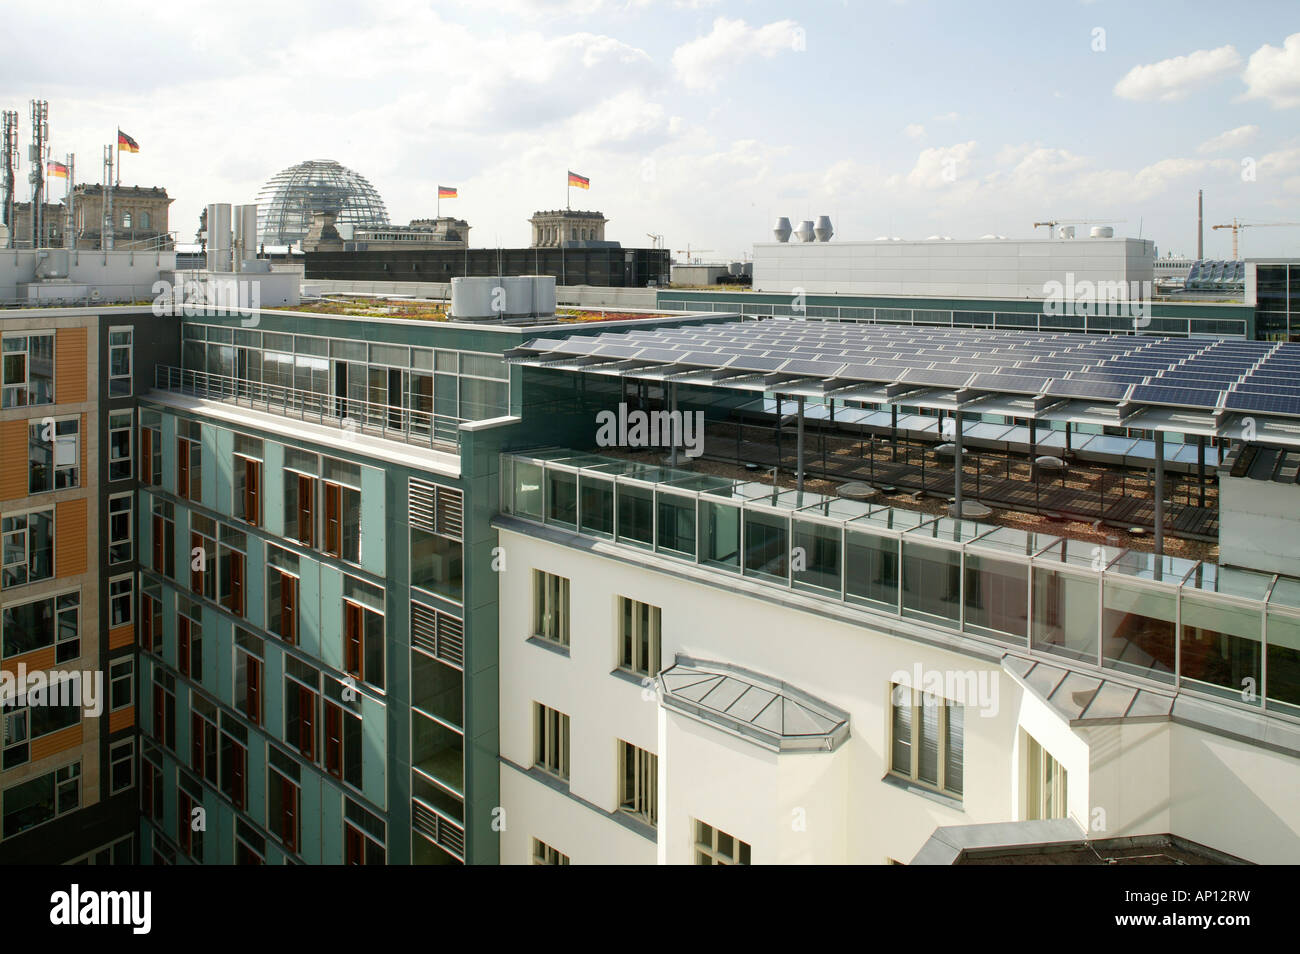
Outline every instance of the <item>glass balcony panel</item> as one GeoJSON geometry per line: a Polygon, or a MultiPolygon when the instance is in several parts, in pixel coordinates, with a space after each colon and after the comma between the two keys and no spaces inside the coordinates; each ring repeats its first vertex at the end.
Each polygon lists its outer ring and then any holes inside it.
{"type": "Polygon", "coordinates": [[[961,554],[959,550],[952,550],[903,541],[902,579],[904,615],[918,615],[942,618],[954,623],[959,622],[960,612],[961,554]]]}
{"type": "Polygon", "coordinates": [[[584,473],[579,476],[581,532],[600,537],[612,538],[614,530],[614,489],[612,481],[594,477],[584,473]]]}
{"type": "Polygon", "coordinates": [[[616,487],[618,515],[618,541],[649,548],[653,542],[653,489],[619,482],[616,487]]]}
{"type": "Polygon", "coordinates": [[[541,521],[543,510],[542,478],[543,470],[541,465],[515,457],[513,471],[513,514],[541,521]]]}
{"type": "Polygon", "coordinates": [[[838,596],[842,579],[841,527],[801,520],[796,518],[794,522],[794,546],[792,566],[792,576],[796,587],[828,592],[838,596]]]}
{"type": "Polygon", "coordinates": [[[1270,611],[1268,615],[1267,632],[1267,684],[1265,688],[1269,709],[1277,709],[1300,717],[1300,617],[1270,611]]]}
{"type": "Polygon", "coordinates": [[[967,552],[965,559],[965,582],[964,589],[965,617],[967,627],[990,632],[999,636],[1011,636],[1022,642],[1028,632],[1028,610],[1029,568],[1027,564],[981,556],[967,552]]]}
{"type": "Polygon", "coordinates": [[[1210,691],[1257,706],[1261,699],[1262,673],[1262,614],[1260,606],[1242,606],[1184,589],[1182,600],[1182,628],[1179,665],[1182,679],[1209,684],[1210,691]]]}
{"type": "Polygon", "coordinates": [[[1104,582],[1102,630],[1103,665],[1135,675],[1172,683],[1175,666],[1175,636],[1176,590],[1136,586],[1117,582],[1109,572],[1104,582]]]}
{"type": "Polygon", "coordinates": [[[1031,648],[1095,665],[1098,657],[1098,584],[1095,577],[1065,573],[1036,566],[1033,570],[1033,611],[1031,648]]]}
{"type": "Polygon", "coordinates": [[[426,774],[446,784],[458,792],[464,792],[464,743],[463,736],[412,709],[412,761],[415,767],[426,774]]]}
{"type": "Polygon", "coordinates": [[[658,517],[657,528],[657,549],[695,560],[696,536],[696,501],[695,497],[668,493],[661,491],[657,494],[658,517]]]}
{"type": "Polygon", "coordinates": [[[852,601],[878,604],[892,612],[897,612],[899,585],[899,543],[896,538],[877,535],[850,528],[847,533],[846,576],[846,596],[852,601]]]}
{"type": "Polygon", "coordinates": [[[790,550],[789,518],[746,508],[744,515],[745,527],[745,553],[744,574],[784,582],[788,577],[790,550]]]}
{"type": "Polygon", "coordinates": [[[738,572],[740,568],[740,511],[738,507],[713,502],[706,498],[701,498],[700,503],[701,540],[700,559],[702,563],[714,567],[738,572]]]}
{"type": "Polygon", "coordinates": [[[577,510],[577,474],[548,468],[545,474],[546,502],[546,522],[576,530],[577,510]]]}

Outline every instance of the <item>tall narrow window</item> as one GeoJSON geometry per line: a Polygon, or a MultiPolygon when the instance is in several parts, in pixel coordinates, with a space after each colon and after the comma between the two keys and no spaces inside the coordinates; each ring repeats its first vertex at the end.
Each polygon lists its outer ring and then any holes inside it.
{"type": "Polygon", "coordinates": [[[131,574],[112,578],[109,582],[109,616],[111,628],[130,624],[133,620],[132,615],[134,599],[134,578],[131,574]]]}
{"type": "Polygon", "coordinates": [[[751,861],[751,846],[735,837],[696,819],[694,823],[694,856],[696,865],[749,865],[751,861]]]}
{"type": "Polygon", "coordinates": [[[142,485],[149,486],[161,484],[161,453],[162,449],[161,432],[158,428],[142,426],[139,432],[140,455],[139,466],[139,478],[142,485]]]}
{"type": "Polygon", "coordinates": [[[300,841],[300,789],[301,767],[294,759],[274,746],[269,746],[268,750],[267,827],[282,843],[289,852],[296,852],[300,841]]]}
{"type": "Polygon", "coordinates": [[[324,724],[325,745],[324,760],[326,770],[337,778],[343,778],[343,709],[335,703],[325,701],[324,706],[325,719],[324,724]]]}
{"type": "Polygon", "coordinates": [[[963,791],[964,706],[902,685],[891,686],[891,773],[913,782],[961,798],[963,791]]]}
{"type": "Polygon", "coordinates": [[[533,864],[538,865],[562,865],[566,866],[570,864],[570,859],[568,855],[562,853],[538,839],[533,838],[533,864]]]}
{"type": "Polygon", "coordinates": [[[297,616],[296,612],[298,581],[296,577],[273,566],[267,569],[267,629],[288,643],[295,644],[297,635],[297,616]]]}
{"type": "Polygon", "coordinates": [[[1022,733],[1026,756],[1026,797],[1025,820],[1043,820],[1063,818],[1067,817],[1067,772],[1052,755],[1027,733],[1022,733]]]}
{"type": "Polygon", "coordinates": [[[657,755],[623,741],[619,741],[620,763],[620,810],[637,817],[653,826],[657,824],[657,755]]]}
{"type": "Polygon", "coordinates": [[[80,450],[79,418],[71,418],[57,421],[47,419],[29,424],[29,493],[33,494],[75,487],[79,486],[80,450]]]}
{"type": "Polygon", "coordinates": [[[570,719],[568,715],[534,701],[534,766],[565,780],[569,778],[569,757],[570,719]]]}
{"type": "Polygon", "coordinates": [[[132,410],[112,411],[109,416],[109,481],[129,479],[133,473],[132,453],[133,414],[132,410]]]}
{"type": "Polygon", "coordinates": [[[132,515],[134,495],[129,493],[110,496],[108,503],[108,525],[109,533],[108,560],[110,564],[131,561],[133,553],[132,533],[133,525],[132,515]]]}
{"type": "Polygon", "coordinates": [[[661,668],[660,608],[624,597],[619,597],[620,643],[619,668],[635,674],[645,676],[657,675],[661,668]]]}
{"type": "Polygon", "coordinates": [[[569,597],[570,581],[566,578],[535,569],[533,574],[534,588],[533,636],[565,647],[569,647],[569,597]]]}
{"type": "Polygon", "coordinates": [[[286,657],[287,671],[284,682],[285,740],[296,747],[306,760],[312,762],[316,761],[317,743],[317,709],[318,703],[319,671],[290,657],[286,657]]]}
{"type": "Polygon", "coordinates": [[[235,633],[233,702],[236,709],[246,716],[253,724],[260,725],[262,721],[262,699],[261,695],[263,640],[236,626],[235,633]]]}
{"type": "Polygon", "coordinates": [[[109,335],[109,397],[123,397],[132,395],[133,331],[130,327],[110,328],[109,335]]]}
{"type": "Polygon", "coordinates": [[[234,458],[234,516],[257,527],[261,524],[261,462],[237,454],[234,458]]]}
{"type": "Polygon", "coordinates": [[[325,534],[324,551],[335,556],[342,557],[342,550],[341,512],[342,504],[342,489],[339,485],[324,481],[323,487],[324,505],[324,528],[325,534]]]}

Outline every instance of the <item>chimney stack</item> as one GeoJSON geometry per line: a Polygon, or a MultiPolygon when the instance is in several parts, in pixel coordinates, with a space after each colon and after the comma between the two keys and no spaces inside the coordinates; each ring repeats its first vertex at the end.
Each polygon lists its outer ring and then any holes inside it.
{"type": "Polygon", "coordinates": [[[1203,194],[1203,190],[1198,190],[1198,213],[1197,236],[1197,253],[1196,258],[1198,262],[1203,259],[1203,203],[1202,198],[1203,194]]]}

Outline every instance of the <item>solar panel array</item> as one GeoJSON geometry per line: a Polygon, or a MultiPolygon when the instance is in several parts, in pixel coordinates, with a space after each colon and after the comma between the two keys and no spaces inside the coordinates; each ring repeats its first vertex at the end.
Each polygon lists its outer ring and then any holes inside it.
{"type": "Polygon", "coordinates": [[[1106,401],[1300,416],[1300,344],[1218,339],[934,328],[814,321],[767,320],[639,329],[563,338],[536,338],[521,345],[520,354],[544,355],[550,360],[582,357],[716,371],[725,377],[775,373],[823,380],[836,386],[889,384],[1106,401]]]}

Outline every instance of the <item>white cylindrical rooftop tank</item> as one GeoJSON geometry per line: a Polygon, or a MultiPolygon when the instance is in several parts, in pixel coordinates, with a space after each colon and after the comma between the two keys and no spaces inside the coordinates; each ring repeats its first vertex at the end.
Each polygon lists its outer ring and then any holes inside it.
{"type": "Polygon", "coordinates": [[[497,290],[501,285],[496,277],[475,277],[452,277],[451,282],[451,316],[456,319],[473,320],[501,319],[503,312],[493,308],[494,302],[499,303],[497,290]]]}
{"type": "Polygon", "coordinates": [[[257,206],[253,204],[235,206],[233,215],[234,235],[234,267],[236,271],[243,271],[243,261],[255,259],[257,251],[257,206]]]}
{"type": "Polygon", "coordinates": [[[739,276],[743,274],[743,262],[733,262],[728,264],[728,273],[732,276],[739,276]]]}
{"type": "Polygon", "coordinates": [[[227,203],[212,203],[207,206],[207,267],[208,271],[231,272],[231,205],[227,203]]]}
{"type": "Polygon", "coordinates": [[[1075,238],[1075,226],[1060,226],[1058,232],[1058,237],[1062,239],[1071,239],[1075,238]]]}
{"type": "Polygon", "coordinates": [[[833,235],[833,228],[829,216],[823,215],[818,217],[813,231],[817,242],[828,242],[833,235]]]}
{"type": "Polygon", "coordinates": [[[801,242],[812,242],[815,236],[814,225],[812,220],[803,220],[795,234],[801,242]]]}
{"type": "Polygon", "coordinates": [[[556,308],[556,280],[554,276],[544,275],[524,276],[530,281],[532,296],[532,314],[541,317],[548,317],[554,315],[556,308]]]}
{"type": "Polygon", "coordinates": [[[780,217],[776,221],[773,227],[773,234],[777,242],[784,243],[788,242],[792,232],[791,220],[787,217],[780,217]]]}
{"type": "Polygon", "coordinates": [[[1089,233],[1091,238],[1112,238],[1114,235],[1113,227],[1107,226],[1095,226],[1091,228],[1089,233]]]}
{"type": "Polygon", "coordinates": [[[534,313],[533,290],[533,282],[531,278],[526,276],[506,276],[499,278],[499,284],[504,290],[504,298],[505,304],[504,317],[515,318],[527,317],[534,313]]]}

